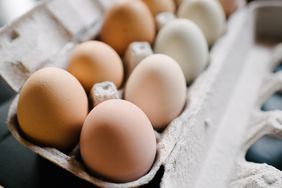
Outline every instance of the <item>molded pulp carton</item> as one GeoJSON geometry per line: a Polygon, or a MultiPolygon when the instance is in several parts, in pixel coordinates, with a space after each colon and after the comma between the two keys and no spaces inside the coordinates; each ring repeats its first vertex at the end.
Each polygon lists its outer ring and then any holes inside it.
{"type": "MultiPolygon", "coordinates": [[[[244,157],[247,149],[264,134],[273,134],[282,138],[282,115],[281,111],[263,112],[259,110],[261,104],[274,92],[282,88],[282,77],[280,73],[272,74],[270,70],[282,60],[282,46],[275,47],[275,45],[282,41],[282,1],[258,1],[237,11],[229,20],[226,34],[211,49],[209,66],[188,89],[186,110],[172,122],[159,136],[157,157],[152,168],[146,175],[135,181],[126,183],[114,183],[105,181],[88,173],[83,165],[79,156],[79,147],[74,148],[71,153],[65,154],[54,148],[40,147],[26,140],[19,130],[16,116],[17,96],[10,108],[8,120],[8,126],[14,137],[22,144],[41,156],[69,171],[75,175],[98,186],[107,187],[136,187],[146,184],[152,180],[158,171],[163,174],[160,184],[161,187],[193,187],[200,188],[207,187],[211,188],[236,187],[282,187],[282,173],[273,167],[263,164],[258,164],[247,162],[244,157]]],[[[22,17],[4,28],[0,32],[0,76],[14,91],[19,92],[24,82],[35,70],[47,66],[54,66],[65,67],[70,51],[80,42],[94,38],[98,35],[105,11],[115,1],[91,0],[52,0],[44,2],[22,17]]]]}

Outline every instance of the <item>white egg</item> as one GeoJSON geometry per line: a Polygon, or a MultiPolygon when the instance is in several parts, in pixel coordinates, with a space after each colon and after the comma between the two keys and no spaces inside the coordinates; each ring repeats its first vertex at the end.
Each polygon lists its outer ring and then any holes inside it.
{"type": "Polygon", "coordinates": [[[207,42],[203,34],[198,26],[193,22],[186,19],[175,19],[163,27],[160,31],[156,39],[155,46],[155,52],[165,54],[171,57],[178,62],[184,73],[186,81],[188,83],[192,81],[203,71],[207,64],[208,60],[208,47],[207,42]]]}
{"type": "Polygon", "coordinates": [[[224,32],[225,31],[226,23],[225,14],[223,8],[219,2],[218,0],[185,0],[180,6],[177,13],[177,16],[181,18],[185,18],[191,20],[197,24],[201,29],[205,36],[208,42],[209,46],[213,45],[224,32]]]}

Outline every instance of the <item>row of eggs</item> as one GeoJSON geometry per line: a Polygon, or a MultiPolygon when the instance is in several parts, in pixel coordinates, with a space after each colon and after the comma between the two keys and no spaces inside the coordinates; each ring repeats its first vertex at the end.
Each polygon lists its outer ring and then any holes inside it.
{"type": "MultiPolygon", "coordinates": [[[[154,9],[155,4],[164,5],[166,1],[132,0],[122,0],[114,5],[106,14],[100,35],[101,41],[88,41],[77,46],[72,52],[69,59],[68,72],[58,68],[44,68],[32,74],[21,90],[18,103],[17,116],[21,131],[31,140],[40,145],[53,147],[66,152],[79,142],[81,155],[84,163],[90,171],[116,182],[124,182],[134,180],[145,174],[151,167],[154,161],[156,153],[156,140],[153,129],[162,130],[175,118],[180,114],[184,107],[186,100],[186,84],[192,82],[203,70],[206,66],[208,61],[208,48],[223,34],[225,27],[225,16],[221,5],[215,0],[189,0],[182,2],[177,13],[180,18],[174,20],[162,27],[155,39],[155,22],[152,14],[156,14],[159,10],[154,9]],[[87,94],[95,83],[106,81],[112,81],[118,88],[122,87],[125,77],[123,63],[120,57],[124,55],[128,45],[135,41],[155,42],[154,49],[157,54],[151,55],[141,61],[129,76],[124,88],[124,100],[114,99],[103,102],[95,107],[88,113],[89,108],[87,94]]],[[[170,9],[165,11],[175,11],[172,7],[170,9]]]]}

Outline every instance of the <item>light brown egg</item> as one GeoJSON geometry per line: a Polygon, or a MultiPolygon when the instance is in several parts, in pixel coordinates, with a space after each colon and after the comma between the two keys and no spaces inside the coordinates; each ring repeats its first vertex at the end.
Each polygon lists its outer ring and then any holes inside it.
{"type": "Polygon", "coordinates": [[[176,9],[176,7],[174,1],[175,0],[143,0],[143,1],[149,8],[152,14],[155,16],[159,13],[164,12],[169,12],[174,13],[176,9]]]}
{"type": "Polygon", "coordinates": [[[20,92],[17,110],[17,116],[20,128],[26,136],[37,144],[45,146],[54,147],[63,150],[69,149],[75,145],[78,141],[82,125],[88,112],[88,100],[85,92],[78,80],[66,71],[58,68],[44,68],[32,74],[26,82],[20,92]]]}
{"type": "Polygon", "coordinates": [[[116,52],[108,45],[102,42],[96,41],[89,41],[81,44],[76,47],[71,54],[70,58],[70,62],[67,70],[77,78],[81,83],[88,93],[92,87],[96,83],[106,81],[110,81],[114,82],[117,87],[120,87],[122,83],[124,74],[123,64],[120,58],[116,52]]]}
{"type": "Polygon", "coordinates": [[[180,67],[177,62],[168,56],[164,55],[157,54],[149,56],[140,62],[131,74],[127,82],[125,90],[125,99],[135,104],[142,109],[149,118],[153,125],[155,129],[160,130],[164,129],[170,122],[180,114],[185,104],[186,98],[186,86],[185,77],[180,67]]]}
{"type": "Polygon", "coordinates": [[[134,180],[146,174],[150,169],[154,161],[156,153],[156,140],[152,126],[149,120],[144,113],[135,105],[127,101],[118,99],[112,99],[101,103],[94,108],[89,114],[86,119],[83,126],[80,139],[80,150],[83,161],[89,170],[112,181],[119,182],[126,182],[134,180]]]}
{"type": "Polygon", "coordinates": [[[243,4],[243,0],[219,0],[224,9],[226,16],[229,16],[238,9],[241,4],[243,4]]]}
{"type": "Polygon", "coordinates": [[[105,17],[101,32],[101,40],[108,44],[116,50],[120,55],[124,55],[125,52],[130,43],[136,41],[141,42],[145,41],[151,43],[153,42],[155,34],[155,24],[154,19],[147,6],[140,0],[123,0],[118,2],[109,9],[105,17]]]}

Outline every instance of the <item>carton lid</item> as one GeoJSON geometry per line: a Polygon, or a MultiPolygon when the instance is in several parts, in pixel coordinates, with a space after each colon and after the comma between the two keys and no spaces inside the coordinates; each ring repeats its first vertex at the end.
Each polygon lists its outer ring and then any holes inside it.
{"type": "Polygon", "coordinates": [[[27,78],[29,77],[31,73],[45,66],[58,66],[62,67],[66,64],[69,51],[73,48],[76,43],[93,38],[97,35],[100,29],[104,12],[109,6],[115,2],[113,1],[108,1],[106,5],[100,1],[85,0],[83,1],[69,0],[67,3],[63,0],[55,0],[41,3],[30,11],[17,20],[6,26],[0,30],[0,79],[4,79],[13,90],[18,92],[27,78]]]}

